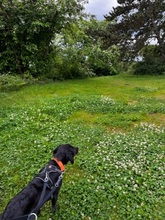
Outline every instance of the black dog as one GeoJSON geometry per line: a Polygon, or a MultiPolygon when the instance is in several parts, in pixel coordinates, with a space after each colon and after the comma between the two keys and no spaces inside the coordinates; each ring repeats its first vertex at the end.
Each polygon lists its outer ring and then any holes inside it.
{"type": "MultiPolygon", "coordinates": [[[[46,177],[48,180],[45,189],[45,195],[47,196],[50,192],[53,186],[59,181],[59,177],[64,170],[64,165],[65,165],[69,162],[74,163],[74,157],[78,152],[78,148],[74,147],[69,144],[64,144],[66,145],[61,145],[56,148],[53,152],[53,156],[54,158],[48,162],[48,163],[30,183],[19,193],[13,198],[11,200],[6,207],[4,211],[0,216],[0,220],[7,220],[16,218],[25,215],[27,215],[33,211],[36,207],[40,199],[43,189],[44,182],[45,178],[45,174],[47,175],[46,177]]],[[[61,187],[62,182],[61,180],[55,191],[51,197],[52,206],[52,210],[55,211],[56,209],[56,202],[57,200],[60,187],[61,187]]],[[[38,210],[36,214],[38,214],[40,210],[38,210]]],[[[48,200],[50,199],[49,197],[48,200]]]]}

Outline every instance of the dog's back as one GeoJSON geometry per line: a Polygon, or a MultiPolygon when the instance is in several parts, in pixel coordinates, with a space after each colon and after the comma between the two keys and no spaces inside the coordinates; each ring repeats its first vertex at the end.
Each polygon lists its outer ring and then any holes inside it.
{"type": "Polygon", "coordinates": [[[1,220],[9,220],[9,219],[24,215],[29,214],[32,209],[36,206],[39,199],[39,194],[40,196],[39,189],[34,183],[33,185],[33,181],[38,181],[39,183],[39,180],[33,180],[32,182],[27,185],[24,189],[13,198],[11,200],[7,205],[3,213],[1,214],[0,219],[1,220]]]}

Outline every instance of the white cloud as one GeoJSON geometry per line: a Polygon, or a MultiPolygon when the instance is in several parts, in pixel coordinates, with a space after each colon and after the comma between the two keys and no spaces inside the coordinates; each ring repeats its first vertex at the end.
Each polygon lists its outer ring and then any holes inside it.
{"type": "Polygon", "coordinates": [[[97,19],[101,20],[105,17],[103,16],[107,14],[112,10],[112,7],[116,7],[117,5],[117,0],[89,0],[89,2],[86,6],[86,11],[90,13],[91,14],[96,15],[97,19]]]}

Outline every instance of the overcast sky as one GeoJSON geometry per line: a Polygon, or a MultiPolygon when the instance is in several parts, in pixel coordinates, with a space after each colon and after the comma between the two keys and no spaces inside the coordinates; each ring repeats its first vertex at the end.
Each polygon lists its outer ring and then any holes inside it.
{"type": "Polygon", "coordinates": [[[104,19],[103,15],[109,14],[107,13],[110,12],[112,8],[112,7],[116,7],[117,5],[117,0],[89,0],[89,2],[86,6],[85,9],[86,7],[87,12],[89,12],[91,14],[96,15],[97,19],[102,20],[104,19]]]}

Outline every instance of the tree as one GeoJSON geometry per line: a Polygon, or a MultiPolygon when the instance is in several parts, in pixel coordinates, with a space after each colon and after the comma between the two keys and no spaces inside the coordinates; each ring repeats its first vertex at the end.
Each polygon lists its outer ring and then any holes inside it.
{"type": "Polygon", "coordinates": [[[66,28],[58,35],[57,34],[55,39],[54,44],[56,51],[52,61],[53,65],[51,71],[49,71],[48,76],[54,79],[58,79],[60,78],[64,79],[73,78],[77,78],[96,75],[98,76],[105,75],[113,75],[118,73],[117,67],[118,67],[119,50],[115,45],[111,49],[103,50],[101,47],[100,38],[94,38],[88,35],[88,30],[93,29],[91,28],[105,27],[105,21],[98,21],[93,18],[89,20],[80,20],[76,22],[71,24],[66,28]]]}
{"type": "Polygon", "coordinates": [[[146,45],[150,43],[151,40],[156,40],[160,50],[161,56],[165,62],[165,0],[118,0],[118,6],[112,10],[109,14],[105,16],[106,20],[110,22],[106,30],[102,35],[104,40],[104,46],[108,47],[114,44],[116,45],[120,45],[123,57],[126,58],[126,53],[127,51],[128,57],[132,56],[133,57],[137,56],[138,52],[146,45]]]}
{"type": "Polygon", "coordinates": [[[59,33],[63,29],[70,23],[82,16],[83,4],[85,0],[16,0],[1,0],[0,3],[0,69],[1,73],[17,73],[21,74],[25,73],[29,73],[36,76],[47,70],[48,65],[50,60],[51,53],[53,49],[53,40],[56,34],[59,33]]]}

